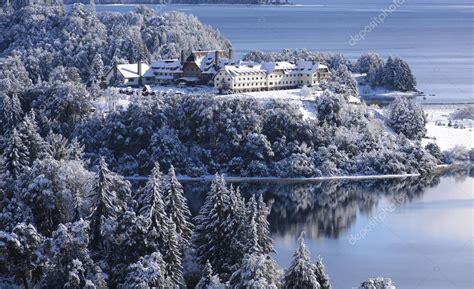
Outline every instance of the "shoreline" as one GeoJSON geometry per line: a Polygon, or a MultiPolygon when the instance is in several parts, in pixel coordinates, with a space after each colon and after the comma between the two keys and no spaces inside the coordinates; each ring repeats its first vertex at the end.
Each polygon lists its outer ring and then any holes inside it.
{"type": "MultiPolygon", "coordinates": [[[[330,181],[334,180],[341,181],[373,180],[394,179],[416,178],[421,176],[421,174],[391,174],[387,175],[364,175],[342,176],[311,177],[294,177],[290,178],[272,177],[244,177],[228,176],[222,175],[227,182],[263,182],[261,181],[277,183],[279,182],[286,183],[298,183],[313,182],[330,181]]],[[[465,169],[474,167],[474,164],[452,164],[448,165],[438,165],[432,173],[433,174],[437,174],[445,172],[452,169],[465,169]]],[[[207,175],[199,177],[180,176],[177,176],[178,181],[188,182],[195,181],[203,181],[208,182],[215,179],[215,175],[207,175]]],[[[131,181],[147,181],[149,177],[145,176],[131,176],[129,177],[124,177],[124,179],[131,181]]]]}

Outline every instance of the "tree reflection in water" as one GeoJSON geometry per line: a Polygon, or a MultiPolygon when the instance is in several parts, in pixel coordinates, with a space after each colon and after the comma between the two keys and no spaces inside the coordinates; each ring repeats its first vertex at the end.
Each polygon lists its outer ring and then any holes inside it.
{"type": "MultiPolygon", "coordinates": [[[[336,239],[354,225],[358,213],[370,215],[383,197],[394,203],[399,203],[401,198],[404,202],[410,203],[420,198],[428,188],[438,186],[441,175],[433,175],[418,178],[352,181],[329,181],[300,183],[290,182],[246,182],[234,183],[233,186],[239,186],[243,195],[247,198],[252,194],[263,194],[265,202],[271,205],[271,212],[269,219],[272,235],[283,236],[297,236],[304,230],[309,238],[331,238],[336,239]]],[[[193,215],[197,213],[205,198],[209,186],[208,182],[187,182],[183,183],[193,215]]],[[[445,175],[454,175],[461,179],[473,174],[470,170],[445,172],[445,175]]]]}

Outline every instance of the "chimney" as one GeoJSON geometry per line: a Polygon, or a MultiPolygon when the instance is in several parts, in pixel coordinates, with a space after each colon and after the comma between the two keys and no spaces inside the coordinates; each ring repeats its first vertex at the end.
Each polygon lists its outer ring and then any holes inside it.
{"type": "Polygon", "coordinates": [[[142,70],[141,72],[142,66],[140,59],[138,62],[138,71],[137,69],[138,75],[138,85],[141,86],[142,84],[142,70]]]}
{"type": "Polygon", "coordinates": [[[184,60],[185,55],[184,50],[181,50],[180,61],[182,66],[184,64],[185,58],[184,60]]]}
{"type": "Polygon", "coordinates": [[[215,56],[214,63],[215,69],[217,72],[220,68],[219,57],[219,52],[217,49],[215,52],[215,56]]]}
{"type": "Polygon", "coordinates": [[[234,57],[233,49],[231,47],[229,50],[229,60],[232,60],[234,57]]]}

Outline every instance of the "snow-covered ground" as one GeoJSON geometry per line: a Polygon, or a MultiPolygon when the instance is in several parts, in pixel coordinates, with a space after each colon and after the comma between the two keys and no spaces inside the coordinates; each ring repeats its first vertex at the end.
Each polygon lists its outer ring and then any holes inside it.
{"type": "Polygon", "coordinates": [[[427,138],[422,141],[426,144],[432,142],[434,142],[440,146],[441,150],[448,150],[458,146],[462,146],[469,149],[474,148],[474,120],[470,119],[456,120],[451,120],[450,115],[457,110],[466,106],[464,105],[441,105],[431,106],[424,106],[424,109],[428,119],[427,127],[427,138]],[[448,126],[450,122],[452,126],[448,126]]]}
{"type": "Polygon", "coordinates": [[[170,85],[168,86],[163,86],[157,85],[155,86],[151,86],[151,89],[156,92],[180,93],[185,94],[201,94],[206,93],[206,94],[210,93],[213,94],[218,92],[212,87],[203,85],[196,86],[178,87],[170,85]]]}
{"type": "MultiPolygon", "coordinates": [[[[218,96],[221,97],[250,97],[263,102],[275,100],[286,101],[290,103],[299,104],[301,112],[303,115],[304,119],[316,119],[316,110],[315,106],[314,99],[322,94],[323,92],[317,90],[304,88],[302,89],[298,89],[280,90],[272,91],[250,92],[235,94],[218,96]]],[[[357,104],[361,102],[358,98],[351,96],[349,102],[353,104],[357,104]]]]}

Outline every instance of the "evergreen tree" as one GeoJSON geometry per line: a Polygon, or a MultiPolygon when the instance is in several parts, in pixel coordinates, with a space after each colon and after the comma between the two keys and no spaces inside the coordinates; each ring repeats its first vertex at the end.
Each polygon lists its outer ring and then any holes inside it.
{"type": "Polygon", "coordinates": [[[104,72],[104,66],[101,55],[97,52],[92,61],[89,73],[89,84],[93,90],[97,93],[100,87],[102,80],[104,72]]]}
{"type": "Polygon", "coordinates": [[[53,159],[58,160],[63,160],[67,158],[68,154],[68,150],[67,141],[62,135],[53,133],[51,130],[46,137],[46,139],[48,147],[48,153],[53,159]]]}
{"type": "Polygon", "coordinates": [[[163,174],[161,173],[158,161],[154,167],[147,183],[143,189],[139,191],[139,195],[138,199],[139,207],[138,213],[143,219],[147,220],[150,234],[153,236],[157,243],[157,249],[159,245],[163,245],[165,240],[168,220],[164,206],[164,203],[162,197],[162,191],[164,180],[163,174]]]}
{"type": "Polygon", "coordinates": [[[29,224],[33,223],[34,219],[30,208],[16,196],[9,196],[0,189],[0,194],[2,197],[0,201],[0,227],[3,231],[7,232],[11,232],[15,226],[19,223],[23,222],[29,224]]]}
{"type": "Polygon", "coordinates": [[[270,213],[270,210],[263,200],[263,196],[260,194],[258,201],[258,208],[256,218],[257,227],[258,241],[263,253],[268,254],[275,251],[274,250],[272,245],[272,241],[270,237],[270,231],[269,226],[268,217],[270,213]]]}
{"type": "Polygon", "coordinates": [[[2,124],[0,132],[3,134],[10,131],[17,126],[20,122],[22,118],[23,112],[19,98],[16,94],[9,96],[0,92],[0,96],[2,97],[0,120],[0,124],[2,124]]]}
{"type": "Polygon", "coordinates": [[[84,160],[84,146],[79,142],[77,138],[73,138],[67,149],[67,159],[72,160],[83,162],[84,160]]]}
{"type": "Polygon", "coordinates": [[[320,289],[321,287],[318,282],[317,277],[314,271],[314,266],[310,262],[309,252],[304,243],[303,233],[298,240],[299,244],[297,249],[293,256],[293,260],[284,277],[284,288],[293,289],[303,288],[314,289],[320,289]]]}
{"type": "Polygon", "coordinates": [[[111,267],[110,280],[109,284],[114,287],[123,282],[124,278],[127,274],[127,269],[129,265],[139,261],[140,257],[144,256],[156,251],[155,240],[149,239],[147,223],[141,216],[137,216],[134,211],[128,210],[123,213],[121,213],[117,219],[115,229],[106,236],[107,250],[103,252],[107,255],[107,260],[111,267]]]}
{"type": "Polygon", "coordinates": [[[371,69],[381,67],[383,67],[383,61],[379,55],[375,53],[366,53],[368,54],[361,55],[354,67],[356,72],[363,73],[368,73],[371,69]]]}
{"type": "Polygon", "coordinates": [[[167,234],[163,248],[163,259],[165,263],[165,275],[175,286],[183,284],[182,283],[183,278],[182,273],[182,268],[181,264],[182,260],[181,255],[181,249],[178,243],[178,237],[175,225],[170,218],[168,220],[168,225],[167,234]]]}
{"type": "Polygon", "coordinates": [[[408,138],[414,140],[421,140],[426,134],[426,117],[424,113],[423,108],[413,100],[405,97],[397,97],[388,108],[388,124],[393,128],[395,132],[404,134],[408,138]]]}
{"type": "Polygon", "coordinates": [[[13,129],[11,133],[6,147],[3,153],[3,157],[4,169],[14,178],[12,179],[17,179],[20,174],[29,166],[30,154],[28,147],[24,144],[17,130],[13,129]]]}
{"type": "MultiPolygon", "coordinates": [[[[233,272],[239,266],[247,248],[250,250],[255,250],[262,251],[258,244],[258,240],[256,236],[253,240],[257,243],[248,242],[251,240],[246,238],[249,234],[249,225],[246,214],[247,210],[244,199],[241,195],[239,189],[234,189],[232,185],[231,185],[228,191],[229,194],[228,215],[227,219],[223,225],[225,229],[225,234],[229,241],[229,246],[227,256],[229,264],[233,264],[234,267],[228,268],[233,272]]],[[[257,232],[255,223],[255,235],[257,232]]]]}
{"type": "Polygon", "coordinates": [[[280,288],[278,268],[276,262],[267,255],[256,252],[245,255],[243,259],[242,264],[238,270],[232,275],[229,282],[232,288],[280,288]]]}
{"type": "Polygon", "coordinates": [[[217,274],[216,276],[213,271],[212,266],[209,262],[206,262],[204,269],[203,275],[196,286],[195,289],[210,289],[225,288],[223,284],[221,283],[219,278],[217,274]]]}
{"type": "Polygon", "coordinates": [[[173,286],[165,277],[165,264],[160,253],[158,252],[153,253],[153,254],[142,257],[135,263],[128,266],[127,273],[123,282],[120,287],[127,288],[173,288],[173,286]]]}
{"type": "Polygon", "coordinates": [[[385,86],[389,88],[405,92],[406,91],[414,91],[416,88],[416,80],[412,73],[410,68],[407,62],[397,57],[390,56],[387,61],[384,67],[383,74],[383,81],[385,86]]]}
{"type": "Polygon", "coordinates": [[[125,206],[125,202],[119,198],[114,187],[117,178],[108,168],[107,164],[102,157],[99,164],[99,168],[93,189],[88,197],[91,204],[91,209],[92,211],[89,217],[91,225],[91,235],[92,245],[97,249],[101,249],[105,232],[105,227],[108,220],[115,220],[118,214],[122,211],[125,206]]]}
{"type": "Polygon", "coordinates": [[[198,261],[203,265],[209,262],[212,266],[217,274],[223,279],[227,279],[232,271],[232,267],[236,264],[228,258],[224,258],[221,256],[228,256],[233,253],[229,249],[234,246],[232,244],[236,239],[234,235],[229,235],[226,224],[228,223],[230,215],[229,210],[229,191],[222,176],[217,176],[215,180],[211,183],[211,188],[207,196],[204,204],[201,208],[199,215],[195,218],[196,228],[195,226],[194,244],[196,251],[198,261]]]}
{"type": "Polygon", "coordinates": [[[89,243],[89,222],[81,220],[74,223],[61,224],[58,228],[41,248],[41,254],[46,257],[47,266],[42,277],[41,284],[47,288],[83,288],[92,284],[95,288],[105,288],[106,284],[104,275],[98,266],[94,262],[91,257],[88,247],[89,243]]]}
{"type": "Polygon", "coordinates": [[[86,194],[91,180],[88,176],[88,172],[81,166],[58,161],[51,158],[46,158],[41,160],[37,160],[30,169],[22,174],[18,179],[18,184],[20,184],[22,200],[31,208],[37,228],[43,235],[48,236],[57,228],[59,224],[68,222],[73,219],[74,211],[81,205],[75,202],[80,202],[80,198],[86,194]],[[76,170],[74,172],[70,171],[71,166],[76,170]]]}
{"type": "Polygon", "coordinates": [[[175,171],[172,165],[169,170],[168,176],[166,182],[164,192],[164,197],[165,209],[168,216],[171,220],[176,226],[176,231],[179,237],[180,246],[183,248],[189,244],[191,236],[192,230],[192,225],[189,220],[190,220],[191,214],[189,209],[187,203],[182,186],[178,181],[176,177],[175,171]]]}
{"type": "Polygon", "coordinates": [[[39,129],[35,119],[35,114],[33,110],[28,114],[26,115],[22,121],[19,126],[19,133],[22,140],[25,146],[29,148],[29,166],[31,166],[35,160],[40,159],[46,156],[48,152],[48,148],[47,144],[44,140],[39,133],[39,129]]]}
{"type": "Polygon", "coordinates": [[[35,260],[36,258],[36,250],[42,243],[44,239],[36,230],[32,224],[18,223],[13,229],[11,233],[0,231],[0,255],[2,256],[0,259],[0,267],[4,268],[22,284],[24,288],[30,288],[30,284],[34,283],[33,280],[39,277],[34,272],[39,265],[35,260]]]}
{"type": "Polygon", "coordinates": [[[394,88],[395,86],[394,82],[396,75],[396,70],[394,58],[390,55],[384,67],[383,74],[383,82],[384,86],[390,88],[394,88]]]}
{"type": "Polygon", "coordinates": [[[319,284],[320,284],[321,288],[322,289],[329,289],[333,288],[331,286],[329,277],[327,273],[326,272],[325,267],[320,256],[319,255],[315,265],[315,274],[319,284]]]}
{"type": "Polygon", "coordinates": [[[253,215],[251,219],[250,223],[248,226],[248,237],[249,235],[245,249],[246,254],[258,253],[262,254],[263,250],[259,243],[259,239],[257,225],[255,221],[255,216],[253,215]]]}

